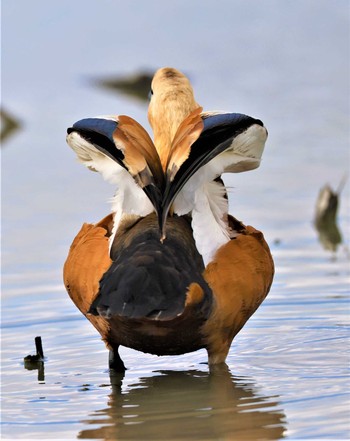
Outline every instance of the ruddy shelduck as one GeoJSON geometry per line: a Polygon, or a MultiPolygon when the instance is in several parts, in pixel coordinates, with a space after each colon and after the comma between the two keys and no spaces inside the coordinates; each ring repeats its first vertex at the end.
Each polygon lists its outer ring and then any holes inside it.
{"type": "Polygon", "coordinates": [[[109,367],[122,372],[126,369],[118,353],[120,345],[156,355],[178,355],[206,348],[210,367],[224,363],[233,339],[268,294],[274,276],[274,266],[270,251],[262,233],[240,222],[229,214],[227,192],[220,175],[228,172],[235,173],[254,169],[259,166],[268,132],[260,120],[239,113],[205,112],[196,102],[191,84],[184,74],[173,68],[161,68],[153,77],[148,117],[155,136],[153,142],[143,127],[130,117],[124,115],[82,119],[68,129],[67,142],[77,155],[79,161],[117,187],[112,203],[112,213],[95,224],[84,224],[72,244],[64,268],[64,283],[73,302],[98,330],[110,352],[109,367]]]}

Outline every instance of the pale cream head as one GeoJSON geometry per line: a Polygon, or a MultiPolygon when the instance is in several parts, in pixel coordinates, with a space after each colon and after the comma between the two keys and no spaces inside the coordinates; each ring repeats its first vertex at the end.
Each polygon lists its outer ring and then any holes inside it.
{"type": "Polygon", "coordinates": [[[152,81],[151,90],[152,95],[148,111],[148,118],[154,133],[154,143],[161,159],[167,157],[172,141],[177,130],[182,121],[195,109],[199,107],[195,100],[192,87],[187,77],[175,68],[167,67],[158,70],[155,74],[152,81]]]}

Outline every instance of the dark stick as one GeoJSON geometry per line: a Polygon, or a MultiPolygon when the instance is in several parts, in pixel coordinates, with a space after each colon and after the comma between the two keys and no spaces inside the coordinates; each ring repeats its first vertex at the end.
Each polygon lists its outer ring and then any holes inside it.
{"type": "Polygon", "coordinates": [[[37,356],[41,358],[42,359],[44,359],[44,355],[43,350],[41,337],[40,336],[36,336],[38,337],[35,337],[35,343],[37,354],[37,356]]]}

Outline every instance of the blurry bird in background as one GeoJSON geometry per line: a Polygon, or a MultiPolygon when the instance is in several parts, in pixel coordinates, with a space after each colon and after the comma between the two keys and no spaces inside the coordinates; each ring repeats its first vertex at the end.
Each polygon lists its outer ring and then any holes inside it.
{"type": "Polygon", "coordinates": [[[21,122],[14,116],[8,112],[3,108],[0,108],[0,122],[1,120],[0,138],[1,146],[3,146],[5,141],[21,127],[21,122]]]}
{"type": "Polygon", "coordinates": [[[337,214],[339,206],[341,193],[345,185],[347,178],[348,177],[344,176],[335,192],[328,183],[320,189],[316,203],[314,225],[318,233],[319,240],[325,250],[336,252],[338,247],[342,242],[342,238],[340,230],[337,223],[337,214]]]}
{"type": "Polygon", "coordinates": [[[71,246],[64,268],[64,284],[74,303],[99,331],[110,353],[109,367],[123,372],[126,368],[118,353],[120,345],[156,355],[177,355],[206,348],[210,367],[224,363],[233,339],[268,294],[273,278],[274,267],[271,255],[262,233],[241,223],[228,213],[228,200],[221,174],[228,172],[236,173],[254,169],[259,166],[268,132],[261,121],[245,115],[234,113],[204,112],[195,100],[192,87],[185,75],[173,68],[161,68],[154,74],[148,116],[154,135],[153,142],[143,127],[130,117],[123,115],[83,119],[68,129],[67,142],[77,155],[79,161],[91,170],[101,173],[104,179],[117,187],[112,202],[112,213],[96,224],[84,224],[71,246]]]}
{"type": "Polygon", "coordinates": [[[140,101],[145,102],[149,99],[149,94],[152,78],[152,74],[147,71],[141,71],[141,72],[126,76],[118,77],[120,76],[100,79],[95,79],[90,82],[94,85],[98,86],[113,92],[119,92],[131,97],[138,99],[140,101]]]}

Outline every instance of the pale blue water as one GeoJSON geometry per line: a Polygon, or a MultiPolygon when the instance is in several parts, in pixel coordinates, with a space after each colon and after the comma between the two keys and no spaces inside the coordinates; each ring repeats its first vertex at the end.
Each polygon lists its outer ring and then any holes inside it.
{"type": "Polygon", "coordinates": [[[21,120],[24,126],[3,145],[2,156],[2,393],[2,439],[184,439],[212,440],[313,439],[341,440],[350,438],[349,409],[349,226],[349,181],[341,194],[338,225],[344,242],[334,254],[323,249],[312,223],[318,190],[328,181],[335,189],[349,168],[349,5],[347,1],[300,0],[292,1],[176,1],[169,3],[156,0],[125,2],[108,0],[47,2],[42,0],[2,1],[2,105],[21,120]],[[84,221],[95,222],[109,212],[108,200],[114,189],[79,165],[65,142],[66,127],[83,117],[112,113],[131,115],[147,128],[147,104],[91,86],[87,79],[134,73],[142,69],[154,70],[169,64],[189,74],[198,100],[207,110],[220,109],[245,113],[262,119],[270,132],[262,166],[253,172],[225,177],[230,189],[231,212],[238,218],[264,231],[276,263],[276,279],[266,301],[235,340],[228,358],[229,372],[209,376],[205,351],[177,357],[155,357],[123,348],[122,354],[128,369],[124,379],[108,378],[106,349],[96,333],[70,302],[62,283],[62,267],[72,239],[84,221]],[[38,371],[24,369],[23,356],[34,352],[34,336],[42,335],[46,357],[44,377],[38,380],[38,371]]]}

